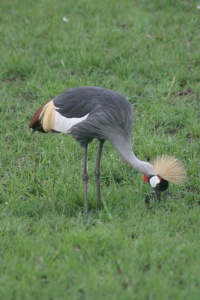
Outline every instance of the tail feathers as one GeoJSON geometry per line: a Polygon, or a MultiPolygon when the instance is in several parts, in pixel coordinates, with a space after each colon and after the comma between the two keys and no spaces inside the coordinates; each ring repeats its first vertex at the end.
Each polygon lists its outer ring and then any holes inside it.
{"type": "Polygon", "coordinates": [[[55,116],[55,107],[53,103],[53,100],[48,100],[48,102],[47,102],[40,107],[35,113],[32,118],[29,125],[29,128],[32,128],[34,131],[47,132],[51,131],[53,129],[53,125],[55,116]]]}

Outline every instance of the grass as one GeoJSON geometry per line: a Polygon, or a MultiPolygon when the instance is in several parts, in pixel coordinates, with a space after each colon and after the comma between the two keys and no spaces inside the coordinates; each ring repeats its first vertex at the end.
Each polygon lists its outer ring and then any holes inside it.
{"type": "Polygon", "coordinates": [[[1,73],[0,105],[1,126],[0,145],[1,149],[0,164],[1,183],[0,188],[0,294],[2,299],[75,299],[79,300],[90,299],[199,299],[200,289],[199,229],[200,197],[199,151],[200,147],[199,98],[200,87],[199,58],[199,12],[194,1],[100,1],[40,1],[8,0],[1,4],[1,25],[0,29],[1,59],[0,63],[1,73]],[[81,85],[95,85],[113,89],[125,95],[134,106],[135,116],[132,139],[135,153],[142,159],[146,160],[165,153],[174,155],[183,161],[189,174],[184,186],[173,186],[163,195],[164,201],[159,204],[154,201],[150,187],[142,184],[140,175],[122,160],[109,143],[105,144],[102,161],[102,195],[104,207],[102,212],[97,211],[95,183],[93,172],[97,146],[95,141],[89,146],[89,219],[87,225],[84,220],[82,173],[83,151],[72,138],[61,135],[31,134],[28,124],[33,113],[42,103],[68,88],[81,85]],[[151,197],[151,210],[147,209],[144,197],[151,197]],[[70,22],[64,22],[62,17],[67,17],[70,22]]]}

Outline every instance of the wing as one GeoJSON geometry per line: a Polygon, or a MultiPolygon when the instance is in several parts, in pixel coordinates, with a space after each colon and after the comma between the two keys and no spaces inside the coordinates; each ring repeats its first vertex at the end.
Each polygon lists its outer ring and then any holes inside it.
{"type": "Polygon", "coordinates": [[[63,116],[67,118],[81,118],[87,115],[98,106],[99,102],[99,98],[100,97],[96,96],[102,94],[102,90],[104,90],[103,88],[93,87],[76,87],[78,88],[73,88],[65,91],[54,99],[53,102],[57,112],[63,116]]]}
{"type": "Polygon", "coordinates": [[[75,139],[79,141],[81,145],[85,145],[89,143],[94,138],[107,140],[111,141],[115,136],[116,140],[120,134],[130,140],[133,118],[133,112],[131,104],[120,94],[110,90],[99,88],[90,88],[86,87],[82,92],[86,91],[88,95],[83,94],[83,97],[85,106],[84,108],[86,114],[88,111],[88,115],[86,119],[76,124],[70,129],[70,133],[75,139]],[[88,101],[90,105],[88,107],[88,101]],[[89,107],[89,110],[86,109],[89,107]]]}

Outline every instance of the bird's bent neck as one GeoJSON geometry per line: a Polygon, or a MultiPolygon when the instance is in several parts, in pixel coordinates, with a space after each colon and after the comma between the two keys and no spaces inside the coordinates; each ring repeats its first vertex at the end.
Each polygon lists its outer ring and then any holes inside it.
{"type": "Polygon", "coordinates": [[[125,139],[120,139],[118,138],[117,140],[112,142],[113,145],[118,151],[124,160],[128,162],[131,166],[139,171],[144,174],[149,175],[156,175],[156,173],[153,167],[150,163],[139,160],[135,155],[132,150],[131,143],[126,141],[125,139]]]}

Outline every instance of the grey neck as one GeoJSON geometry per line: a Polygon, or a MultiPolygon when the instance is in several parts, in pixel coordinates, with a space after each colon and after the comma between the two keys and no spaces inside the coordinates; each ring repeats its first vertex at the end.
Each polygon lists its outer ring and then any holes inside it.
{"type": "Polygon", "coordinates": [[[128,162],[132,167],[144,174],[149,175],[156,175],[156,173],[153,167],[150,163],[139,160],[135,155],[132,150],[131,143],[126,141],[126,140],[118,137],[118,139],[114,141],[112,141],[113,146],[116,148],[124,160],[128,162]]]}

